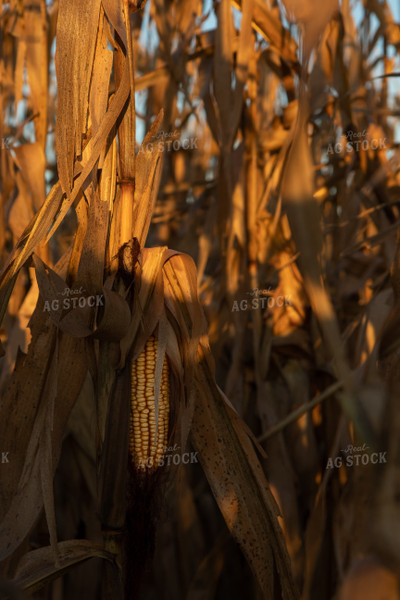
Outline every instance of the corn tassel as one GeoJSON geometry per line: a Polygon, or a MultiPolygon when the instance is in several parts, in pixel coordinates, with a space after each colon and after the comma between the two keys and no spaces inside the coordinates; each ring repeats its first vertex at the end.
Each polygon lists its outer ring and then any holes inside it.
{"type": "Polygon", "coordinates": [[[158,415],[158,431],[156,425],[156,420],[154,384],[157,350],[157,340],[152,336],[148,340],[143,351],[131,365],[131,398],[129,444],[131,458],[135,466],[140,470],[154,471],[162,462],[168,440],[168,431],[170,403],[169,384],[169,371],[167,359],[164,358],[159,398],[158,415]]]}

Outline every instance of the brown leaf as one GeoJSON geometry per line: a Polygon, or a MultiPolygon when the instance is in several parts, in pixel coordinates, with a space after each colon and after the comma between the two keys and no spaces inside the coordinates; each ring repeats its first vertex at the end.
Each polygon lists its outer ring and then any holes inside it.
{"type": "Polygon", "coordinates": [[[49,337],[55,335],[55,330],[42,309],[44,305],[39,305],[32,317],[31,322],[32,340],[27,357],[20,364],[19,370],[14,373],[8,386],[2,398],[2,414],[7,414],[8,418],[1,421],[0,426],[1,439],[9,452],[12,459],[9,469],[0,471],[1,484],[0,489],[0,504],[1,516],[3,516],[11,501],[12,496],[17,486],[22,471],[25,455],[39,403],[40,396],[45,384],[47,367],[49,364],[54,340],[49,337]],[[24,403],[20,405],[17,398],[24,398],[24,403]],[[39,369],[34,365],[42,365],[39,369]]]}
{"type": "Polygon", "coordinates": [[[109,224],[109,207],[108,202],[100,199],[97,188],[91,183],[86,190],[85,195],[89,203],[87,226],[79,261],[79,266],[77,274],[75,287],[85,286],[90,290],[97,290],[102,289],[106,257],[105,257],[109,224]]]}
{"type": "Polygon", "coordinates": [[[57,79],[57,113],[56,146],[58,170],[61,186],[69,198],[73,185],[74,165],[76,158],[82,155],[82,149],[83,137],[86,131],[87,109],[90,81],[92,73],[101,0],[88,0],[84,2],[77,0],[60,0],[57,27],[57,44],[55,60],[57,79]]]}
{"type": "Polygon", "coordinates": [[[121,112],[130,93],[129,67],[127,62],[126,62],[121,81],[117,91],[110,103],[109,107],[101,123],[101,125],[97,133],[90,141],[83,152],[82,167],[79,176],[75,179],[74,186],[68,198],[63,201],[61,208],[53,226],[48,234],[46,242],[50,239],[74,202],[80,192],[83,185],[92,171],[103,149],[107,139],[121,112]]]}
{"type": "Polygon", "coordinates": [[[125,48],[127,48],[127,39],[125,23],[123,13],[123,4],[122,0],[102,0],[102,4],[105,12],[112,25],[117,32],[124,44],[125,48]]]}
{"type": "Polygon", "coordinates": [[[133,230],[132,237],[136,237],[141,247],[145,245],[158,191],[162,168],[162,161],[163,145],[161,140],[156,141],[164,116],[164,112],[162,109],[157,116],[150,130],[146,135],[137,158],[136,171],[136,182],[133,211],[133,230]],[[150,151],[148,145],[154,142],[152,149],[150,151]]]}
{"type": "Polygon", "coordinates": [[[294,585],[289,558],[282,533],[277,518],[278,511],[251,442],[242,429],[238,418],[233,422],[215,383],[206,352],[200,347],[199,352],[196,402],[191,434],[192,442],[199,453],[199,457],[215,497],[229,529],[241,548],[265,597],[271,597],[276,585],[280,585],[283,599],[298,598],[298,593],[294,585]],[[275,579],[275,570],[279,575],[279,584],[275,579]]]}
{"type": "Polygon", "coordinates": [[[108,38],[107,33],[107,23],[104,17],[100,19],[97,42],[94,58],[92,80],[91,80],[89,101],[90,103],[90,116],[92,127],[92,136],[98,132],[103,117],[107,109],[109,89],[109,83],[111,74],[113,59],[113,53],[107,47],[108,38]]]}
{"type": "MultiPolygon", "coordinates": [[[[71,295],[71,291],[64,280],[56,272],[46,265],[43,262],[38,256],[33,255],[33,262],[35,267],[36,277],[40,294],[44,302],[49,304],[51,308],[47,309],[50,315],[55,324],[58,324],[63,311],[63,305],[59,298],[65,295],[66,290],[69,296],[71,295]]],[[[46,305],[43,309],[46,310],[46,305]]]]}
{"type": "Polygon", "coordinates": [[[39,243],[43,240],[53,219],[59,208],[62,198],[62,192],[58,182],[50,192],[40,210],[34,217],[29,225],[25,230],[3,268],[0,277],[0,323],[3,319],[9,298],[12,291],[17,273],[30,256],[39,243]]]}
{"type": "Polygon", "coordinates": [[[282,0],[290,18],[293,18],[304,26],[304,34],[303,39],[305,54],[305,61],[307,62],[312,50],[317,43],[332,15],[337,10],[339,5],[338,0],[327,0],[322,6],[315,0],[308,0],[308,2],[303,2],[300,0],[282,0]]]}
{"type": "Polygon", "coordinates": [[[135,296],[131,322],[125,336],[120,343],[121,354],[118,368],[124,368],[126,357],[130,351],[135,340],[135,350],[132,355],[132,360],[135,360],[142,350],[148,338],[153,332],[163,309],[163,290],[162,267],[165,260],[165,254],[167,250],[164,246],[160,248],[143,249],[139,261],[139,266],[136,282],[138,292],[135,296]]]}
{"type": "Polygon", "coordinates": [[[43,310],[43,304],[40,300],[31,321],[32,339],[27,356],[19,362],[2,400],[2,413],[8,415],[7,422],[0,425],[1,437],[12,458],[7,472],[1,470],[1,501],[0,506],[3,518],[0,524],[0,554],[2,559],[11,555],[24,539],[39,517],[43,504],[41,477],[41,465],[44,451],[52,469],[56,468],[61,447],[64,427],[71,409],[82,387],[87,371],[87,355],[85,351],[84,341],[73,339],[63,334],[58,337],[58,347],[57,366],[53,363],[56,338],[56,331],[49,321],[48,315],[43,310]],[[51,436],[38,445],[38,441],[42,435],[47,418],[52,425],[51,436]],[[57,397],[57,410],[53,411],[54,393],[57,397]],[[37,452],[41,444],[41,452],[37,452]],[[55,370],[51,371],[51,364],[55,370]]]}
{"type": "Polygon", "coordinates": [[[97,338],[112,341],[118,341],[126,335],[126,331],[131,319],[131,314],[128,304],[119,294],[104,286],[101,293],[89,282],[87,290],[83,285],[79,285],[83,280],[79,280],[77,289],[71,289],[59,275],[44,264],[38,256],[33,256],[40,294],[45,304],[44,309],[58,328],[72,337],[83,338],[94,334],[97,338]]]}
{"type": "Polygon", "coordinates": [[[50,581],[62,575],[76,565],[91,558],[98,557],[109,561],[113,561],[113,555],[105,551],[103,546],[87,540],[79,540],[63,541],[59,543],[59,566],[54,565],[52,550],[50,546],[45,547],[30,551],[19,562],[13,582],[21,588],[32,593],[42,587],[50,581]]]}
{"type": "Polygon", "coordinates": [[[119,341],[125,337],[131,318],[131,311],[128,304],[120,295],[104,286],[103,288],[104,302],[104,309],[99,317],[96,328],[94,332],[94,337],[100,339],[115,342],[119,341]]]}

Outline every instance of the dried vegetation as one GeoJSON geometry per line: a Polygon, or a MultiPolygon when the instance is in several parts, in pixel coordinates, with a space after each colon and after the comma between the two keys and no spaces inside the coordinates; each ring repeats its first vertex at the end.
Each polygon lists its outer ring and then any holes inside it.
{"type": "Polygon", "coordinates": [[[121,0],[2,0],[0,18],[0,323],[0,453],[0,598],[141,598],[174,599],[248,598],[320,600],[397,599],[400,558],[399,447],[400,283],[399,191],[400,183],[398,136],[400,28],[387,1],[284,0],[284,7],[273,0],[153,0],[149,2],[121,0]],[[151,435],[161,427],[168,443],[160,469],[138,469],[130,457],[131,393],[130,367],[153,337],[157,339],[151,399],[151,435]],[[170,407],[166,429],[163,367],[168,362],[170,407]],[[355,465],[356,452],[368,457],[368,464],[355,465]]]}

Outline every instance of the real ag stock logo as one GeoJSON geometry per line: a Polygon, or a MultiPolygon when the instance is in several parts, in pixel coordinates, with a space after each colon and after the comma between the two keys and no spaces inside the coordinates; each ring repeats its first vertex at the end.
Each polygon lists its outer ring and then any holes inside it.
{"type": "Polygon", "coordinates": [[[263,309],[271,309],[275,307],[291,306],[291,296],[274,295],[272,286],[267,289],[260,289],[256,288],[245,294],[251,296],[251,299],[234,300],[232,307],[232,312],[263,309]]]}
{"type": "Polygon", "coordinates": [[[87,306],[92,308],[97,307],[104,307],[104,296],[101,294],[87,296],[83,295],[86,291],[82,286],[78,289],[65,288],[62,292],[58,292],[58,295],[62,298],[55,298],[52,300],[45,301],[43,311],[46,312],[57,311],[61,309],[66,310],[81,308],[82,309],[87,306]]]}
{"type": "Polygon", "coordinates": [[[180,140],[180,130],[176,130],[173,132],[168,132],[160,131],[154,139],[154,141],[141,145],[137,153],[146,152],[152,153],[153,151],[162,152],[168,151],[191,150],[198,149],[198,138],[188,138],[180,140]]]}
{"type": "Polygon", "coordinates": [[[164,447],[164,454],[155,463],[153,457],[149,457],[145,460],[140,460],[137,467],[144,469],[145,467],[150,468],[155,465],[158,467],[175,465],[176,466],[183,464],[185,465],[198,463],[198,452],[186,452],[182,454],[179,451],[180,447],[176,444],[173,446],[167,447],[169,446],[164,447]]]}
{"type": "Polygon", "coordinates": [[[343,465],[349,468],[368,465],[370,463],[374,465],[387,463],[387,451],[381,452],[368,452],[369,447],[365,443],[361,446],[348,445],[345,449],[341,449],[341,455],[334,457],[330,457],[327,462],[326,469],[340,468],[343,465]]]}
{"type": "Polygon", "coordinates": [[[334,143],[329,143],[327,151],[328,155],[339,154],[337,155],[348,154],[354,152],[366,151],[368,150],[379,151],[387,149],[389,146],[387,138],[380,135],[375,135],[366,129],[359,132],[349,130],[342,134],[340,140],[334,143]]]}

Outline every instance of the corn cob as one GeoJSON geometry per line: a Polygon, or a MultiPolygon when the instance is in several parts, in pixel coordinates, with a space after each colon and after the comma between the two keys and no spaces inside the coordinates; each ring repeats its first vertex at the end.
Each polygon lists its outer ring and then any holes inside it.
{"type": "Polygon", "coordinates": [[[154,384],[157,350],[157,340],[152,336],[148,340],[143,351],[131,365],[131,398],[129,440],[130,455],[135,466],[140,470],[154,471],[162,462],[168,440],[169,406],[170,399],[169,388],[169,370],[166,356],[164,360],[159,398],[158,417],[158,431],[156,431],[156,420],[154,384]]]}

